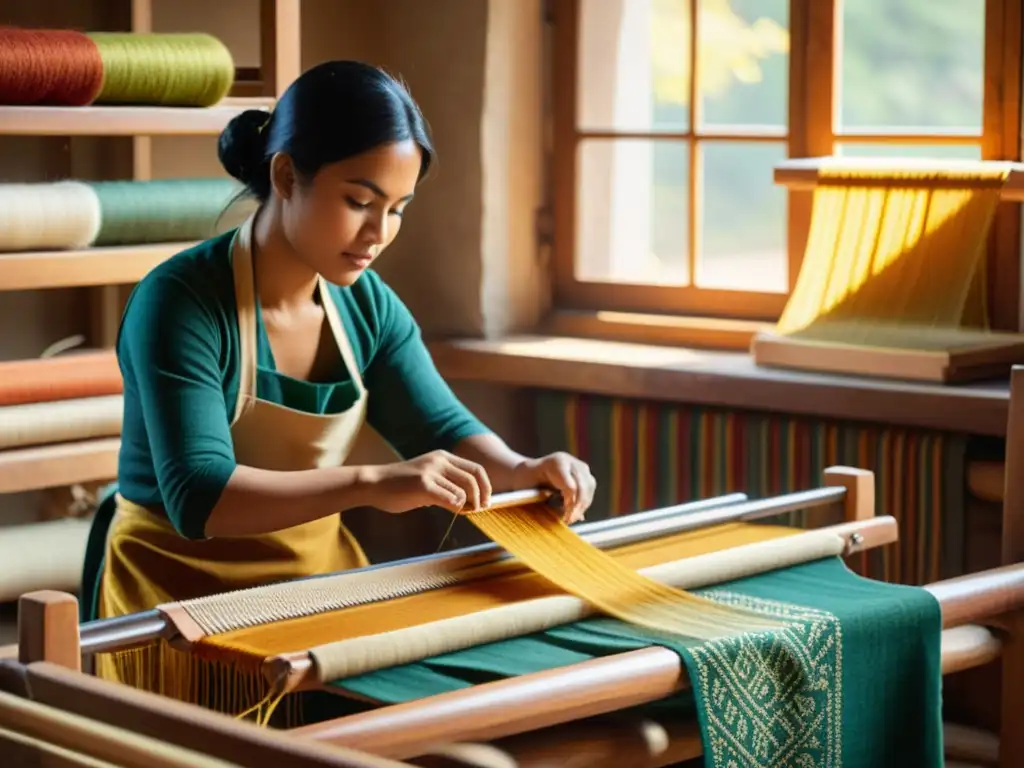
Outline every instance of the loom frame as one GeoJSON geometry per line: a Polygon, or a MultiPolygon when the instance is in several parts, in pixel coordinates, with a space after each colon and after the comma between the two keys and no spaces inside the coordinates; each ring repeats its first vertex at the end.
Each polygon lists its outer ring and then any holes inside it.
{"type": "MultiPolygon", "coordinates": [[[[834,505],[842,504],[847,528],[836,532],[848,539],[848,553],[894,541],[898,535],[894,518],[873,518],[874,488],[872,472],[849,467],[831,467],[824,471],[824,486],[764,500],[741,502],[739,493],[652,510],[636,515],[577,526],[576,530],[598,547],[616,546],[660,535],[692,530],[720,523],[756,520],[806,508],[812,528],[820,527],[834,505]]],[[[204,633],[179,604],[169,604],[142,613],[83,624],[79,630],[77,654],[124,649],[161,637],[178,649],[187,651],[204,633]]],[[[387,573],[390,580],[397,581],[404,568],[415,573],[425,564],[450,561],[450,568],[469,571],[474,567],[509,558],[492,543],[470,548],[357,569],[333,577],[353,580],[374,572],[387,573]]],[[[262,675],[272,690],[282,693],[321,688],[338,695],[338,689],[321,685],[312,654],[307,650],[267,657],[262,664],[262,675]]],[[[19,657],[24,662],[48,657],[44,654],[25,650],[38,644],[35,638],[39,624],[34,606],[26,606],[32,624],[19,637],[19,657]]],[[[551,494],[535,489],[494,496],[491,508],[536,502],[548,498],[551,494]]]]}
{"type": "MultiPolygon", "coordinates": [[[[674,722],[661,725],[670,741],[661,753],[651,755],[649,742],[637,738],[641,725],[629,720],[608,726],[591,719],[673,694],[687,684],[679,656],[663,648],[648,648],[558,669],[487,684],[280,733],[281,738],[303,744],[346,746],[386,758],[405,760],[431,755],[449,765],[472,765],[470,754],[482,746],[465,742],[498,740],[494,748],[507,750],[526,761],[558,749],[556,742],[569,736],[583,738],[605,758],[599,765],[619,765],[628,753],[631,765],[659,765],[700,755],[700,739],[694,723],[674,722]],[[557,700],[549,695],[556,682],[562,688],[557,700]]],[[[224,729],[238,727],[264,735],[268,732],[207,710],[81,674],[76,599],[70,595],[44,592],[24,596],[21,606],[24,619],[19,662],[7,662],[8,669],[24,679],[27,696],[78,713],[102,712],[102,719],[185,746],[205,743],[209,754],[226,754],[224,729]]],[[[1004,659],[1004,705],[1024,683],[1024,564],[928,585],[944,610],[943,669],[945,674],[1004,659]]],[[[852,522],[877,523],[887,518],[873,518],[873,477],[869,471],[833,468],[829,482],[843,486],[843,517],[852,522]]],[[[1009,752],[1001,757],[1000,768],[1018,764],[1009,752]]],[[[867,537],[861,544],[864,549],[885,541],[867,537]]]]}
{"type": "MultiPolygon", "coordinates": [[[[977,331],[965,332],[961,341],[938,350],[924,350],[806,339],[777,333],[772,330],[763,330],[754,334],[750,344],[750,353],[756,365],[783,369],[866,376],[888,379],[946,384],[971,382],[1006,375],[1014,364],[1024,362],[1024,334],[993,331],[977,339],[977,331]]],[[[1024,202],[1024,164],[999,161],[950,161],[880,158],[849,158],[834,156],[790,158],[777,164],[774,170],[774,181],[792,191],[814,190],[821,181],[823,172],[831,167],[877,169],[883,170],[905,168],[940,171],[964,166],[979,167],[1005,167],[1010,171],[1001,191],[1001,200],[1008,202],[1024,202]]]]}

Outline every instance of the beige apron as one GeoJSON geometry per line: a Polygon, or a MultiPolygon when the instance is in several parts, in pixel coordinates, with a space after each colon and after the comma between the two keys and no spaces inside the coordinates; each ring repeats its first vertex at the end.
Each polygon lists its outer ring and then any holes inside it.
{"type": "MultiPolygon", "coordinates": [[[[367,558],[350,532],[342,525],[340,513],[269,534],[190,541],[176,532],[162,510],[148,510],[118,496],[116,515],[110,529],[97,610],[101,618],[150,609],[162,603],[367,565],[367,558]]],[[[318,287],[325,314],[343,360],[358,390],[358,400],[345,412],[326,416],[306,413],[257,398],[257,300],[255,294],[251,243],[253,219],[245,221],[231,244],[240,341],[240,390],[231,427],[236,462],[256,468],[291,471],[343,465],[366,419],[367,395],[343,324],[323,278],[319,278],[318,287]]]]}

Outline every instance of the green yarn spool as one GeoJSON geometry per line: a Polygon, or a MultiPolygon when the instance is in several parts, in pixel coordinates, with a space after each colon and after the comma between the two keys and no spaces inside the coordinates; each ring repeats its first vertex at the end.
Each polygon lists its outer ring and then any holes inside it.
{"type": "Polygon", "coordinates": [[[205,33],[177,33],[157,34],[105,32],[93,32],[88,35],[97,45],[103,64],[103,82],[101,91],[93,103],[207,107],[215,104],[227,95],[234,81],[235,73],[234,61],[226,46],[217,38],[205,33]]]}
{"type": "Polygon", "coordinates": [[[238,182],[228,179],[212,178],[208,179],[172,179],[168,180],[89,182],[100,200],[101,226],[93,245],[102,246],[198,240],[209,238],[228,228],[225,221],[230,214],[229,208],[243,189],[238,182]]]}

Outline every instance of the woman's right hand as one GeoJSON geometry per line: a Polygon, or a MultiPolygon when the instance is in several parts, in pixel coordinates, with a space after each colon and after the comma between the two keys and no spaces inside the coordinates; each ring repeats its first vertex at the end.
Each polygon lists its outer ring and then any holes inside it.
{"type": "Polygon", "coordinates": [[[486,507],[490,502],[492,488],[486,472],[482,466],[443,450],[437,450],[404,462],[367,467],[372,506],[391,513],[400,513],[427,506],[440,506],[457,514],[486,507]]]}

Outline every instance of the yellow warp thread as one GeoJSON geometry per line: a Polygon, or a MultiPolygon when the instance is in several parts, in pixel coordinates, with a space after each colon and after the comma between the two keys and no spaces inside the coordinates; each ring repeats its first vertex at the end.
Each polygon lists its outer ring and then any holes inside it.
{"type": "Polygon", "coordinates": [[[268,725],[272,716],[282,703],[281,723],[289,728],[302,723],[301,699],[293,695],[283,696],[266,680],[260,668],[252,665],[206,659],[190,652],[178,649],[160,639],[154,642],[115,652],[97,654],[95,660],[97,677],[118,682],[136,688],[240,718],[251,719],[260,725],[268,725]]]}
{"type": "Polygon", "coordinates": [[[988,327],[984,263],[987,238],[1009,170],[1002,164],[966,163],[944,170],[840,167],[822,169],[814,194],[812,220],[803,264],[794,290],[778,324],[777,332],[808,338],[867,343],[897,326],[951,330],[967,326],[988,327]]]}
{"type": "Polygon", "coordinates": [[[506,508],[468,514],[469,520],[490,538],[508,551],[533,571],[572,595],[585,600],[604,613],[625,622],[653,630],[703,640],[709,640],[728,635],[778,628],[778,623],[754,613],[719,604],[643,576],[581,538],[565,524],[555,512],[543,504],[526,508],[506,508]]]}

